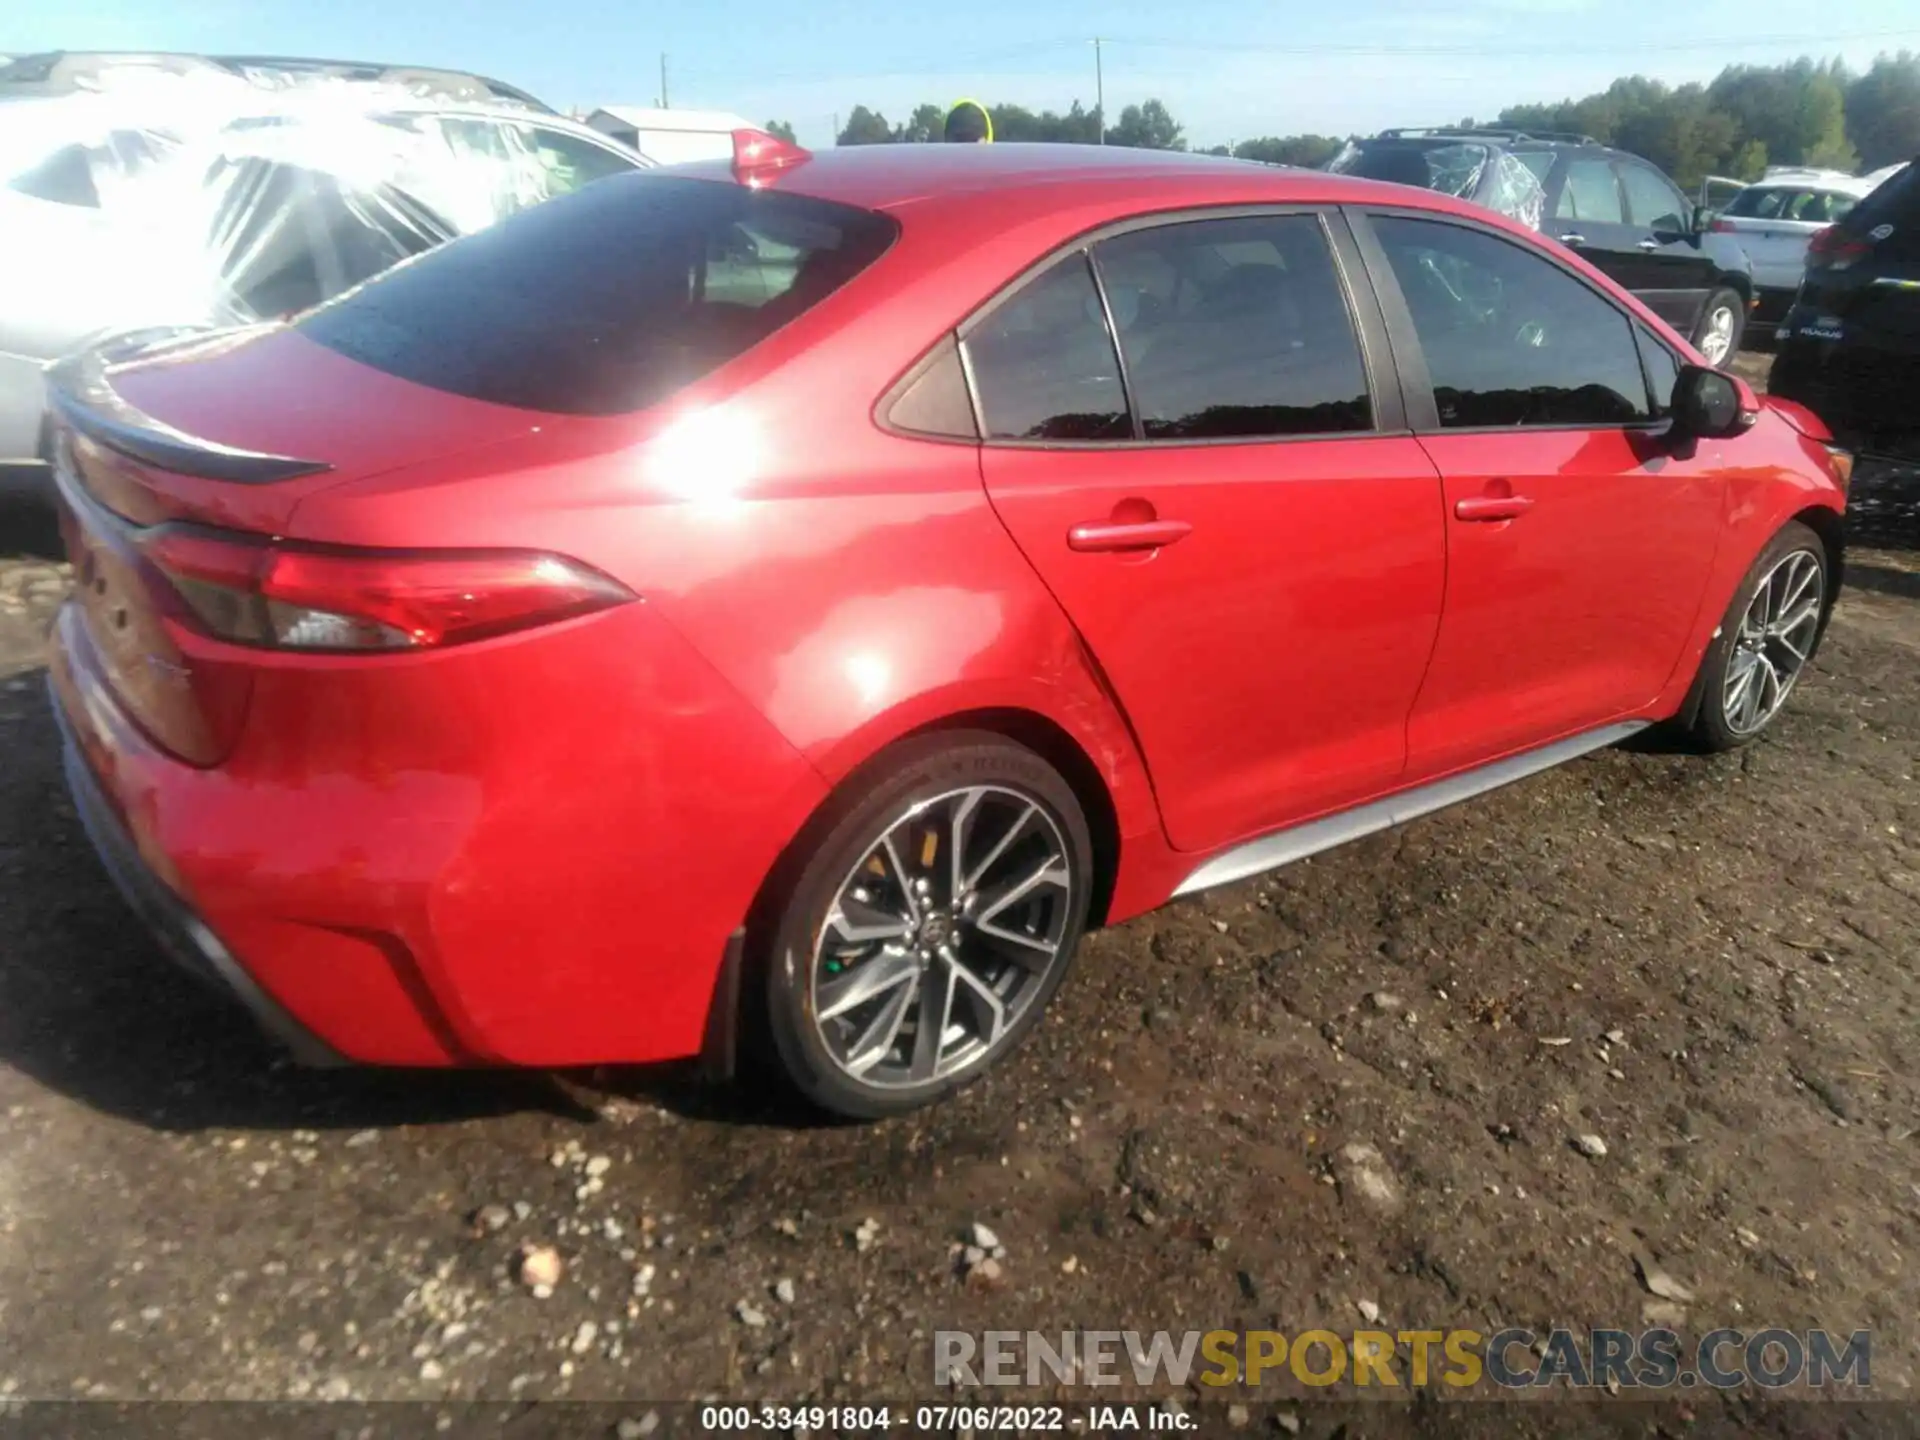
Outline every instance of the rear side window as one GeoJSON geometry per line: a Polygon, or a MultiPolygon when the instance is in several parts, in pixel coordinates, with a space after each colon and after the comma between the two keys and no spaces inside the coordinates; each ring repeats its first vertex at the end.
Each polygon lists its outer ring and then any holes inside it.
{"type": "Polygon", "coordinates": [[[989,313],[964,342],[985,433],[989,439],[1094,441],[1131,439],[1132,427],[1114,343],[1086,253],[1078,251],[1050,267],[989,313]]]}
{"type": "Polygon", "coordinates": [[[1372,413],[1359,344],[1325,232],[1316,216],[1294,215],[1172,224],[1125,234],[1097,245],[1095,255],[1127,368],[1128,382],[1147,440],[1254,438],[1370,430],[1372,413]]]}
{"type": "Polygon", "coordinates": [[[638,174],[611,177],[432,251],[304,316],[295,328],[314,341],[369,366],[431,388],[499,404],[554,413],[619,414],[651,407],[745,352],[851,280],[884,253],[898,232],[893,220],[879,214],[800,196],[718,182],[638,174]]]}
{"type": "Polygon", "coordinates": [[[1625,223],[1620,192],[1611,162],[1604,159],[1576,159],[1570,163],[1553,214],[1556,219],[1586,221],[1596,223],[1625,223]]]}

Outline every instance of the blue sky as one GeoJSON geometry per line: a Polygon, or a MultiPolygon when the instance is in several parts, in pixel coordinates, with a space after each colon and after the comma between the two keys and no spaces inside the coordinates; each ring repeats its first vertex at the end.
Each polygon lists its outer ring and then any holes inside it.
{"type": "Polygon", "coordinates": [[[660,52],[667,52],[671,102],[792,121],[806,144],[827,143],[834,117],[863,102],[898,121],[918,102],[972,96],[1056,108],[1094,100],[1092,35],[1104,35],[1107,112],[1149,96],[1164,99],[1197,146],[1263,134],[1336,133],[1489,116],[1507,103],[1585,93],[1626,72],[1679,81],[1710,78],[1723,64],[1837,54],[1862,65],[1883,49],[1920,48],[1920,8],[1905,0],[1531,0],[1354,0],[1314,6],[1242,0],[1055,0],[971,0],[942,4],[836,0],[665,5],[653,0],[16,0],[0,8],[0,54],[51,48],[135,48],[297,54],[449,65],[511,80],[561,108],[655,101],[660,52]]]}

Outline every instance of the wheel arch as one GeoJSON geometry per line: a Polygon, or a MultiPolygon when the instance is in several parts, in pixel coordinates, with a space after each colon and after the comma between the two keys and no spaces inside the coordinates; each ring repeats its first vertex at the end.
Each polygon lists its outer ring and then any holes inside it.
{"type": "Polygon", "coordinates": [[[783,887],[805,861],[815,838],[834,822],[836,808],[862,779],[885,765],[898,746],[932,734],[968,731],[994,734],[1030,749],[1060,773],[1081,806],[1094,847],[1094,887],[1090,897],[1088,929],[1104,926],[1115,889],[1123,831],[1121,813],[1106,777],[1086,747],[1060,722],[1037,710],[1012,704],[986,704],[950,711],[889,732],[843,773],[828,775],[829,789],[789,839],[759,885],[745,920],[749,941],[762,932],[783,887]]]}
{"type": "MultiPolygon", "coordinates": [[[[1828,584],[1816,647],[1823,638],[1841,587],[1844,570],[1844,520],[1840,513],[1829,506],[1814,504],[1785,515],[1767,532],[1760,548],[1742,564],[1733,583],[1736,589],[1754,559],[1788,524],[1799,523],[1811,530],[1820,541],[1827,563],[1828,584]]],[[[1713,617],[1694,657],[1694,673],[1674,721],[1683,728],[1691,727],[1697,719],[1704,696],[1705,662],[1712,637],[1721,623],[1720,612],[1732,601],[1730,597],[1721,603],[1721,611],[1705,605],[1702,612],[1713,617]]]]}

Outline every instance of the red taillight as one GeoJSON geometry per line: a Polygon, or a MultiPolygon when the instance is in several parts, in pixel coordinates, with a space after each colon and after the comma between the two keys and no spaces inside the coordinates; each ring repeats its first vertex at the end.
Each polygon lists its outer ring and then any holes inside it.
{"type": "Polygon", "coordinates": [[[1837,226],[1829,226],[1815,233],[1809,242],[1807,260],[1809,267],[1820,269],[1843,269],[1872,254],[1872,246],[1867,242],[1848,238],[1842,235],[1837,226]]]}
{"type": "Polygon", "coordinates": [[[1737,233],[1737,226],[1730,220],[1724,217],[1716,217],[1710,224],[1708,228],[1711,233],[1737,233]]]}
{"type": "Polygon", "coordinates": [[[410,552],[301,546],[182,526],[164,526],[143,537],[140,548],[200,627],[219,638],[248,645],[309,651],[396,651],[445,647],[588,614],[636,598],[617,582],[566,557],[531,551],[410,552]]]}

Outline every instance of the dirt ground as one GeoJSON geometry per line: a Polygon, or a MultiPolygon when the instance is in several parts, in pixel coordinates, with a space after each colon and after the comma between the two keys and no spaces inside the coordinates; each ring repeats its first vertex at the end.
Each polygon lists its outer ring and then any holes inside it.
{"type": "MultiPolygon", "coordinates": [[[[1920,1268],[1920,1077],[1912,1063],[1920,988],[1920,513],[1911,484],[1865,484],[1846,591],[1820,660],[1769,737],[1739,755],[1706,759],[1649,746],[1608,751],[1402,829],[1094,936],[1040,1031],[1011,1065],[931,1114],[865,1127],[816,1126],[754,1097],[708,1092],[680,1071],[559,1077],[308,1072],[288,1067],[234,1010],[164,965],[107,885],[64,795],[39,668],[40,637],[65,584],[56,565],[0,559],[0,1398],[601,1400],[641,1402],[714,1395],[780,1401],[928,1397],[933,1329],[1353,1327],[1375,1306],[1383,1328],[1639,1326],[1652,1297],[1636,1273],[1636,1253],[1695,1292],[1677,1327],[1872,1329],[1874,1392],[1907,1401],[1920,1374],[1920,1268]],[[974,1221],[990,1226],[1007,1251],[994,1286],[961,1281],[955,1251],[974,1221]],[[512,1278],[527,1243],[555,1247],[567,1272],[545,1299],[512,1278]]],[[[1309,1435],[1362,1433],[1309,1406],[1272,1423],[1309,1435]]]]}

